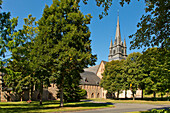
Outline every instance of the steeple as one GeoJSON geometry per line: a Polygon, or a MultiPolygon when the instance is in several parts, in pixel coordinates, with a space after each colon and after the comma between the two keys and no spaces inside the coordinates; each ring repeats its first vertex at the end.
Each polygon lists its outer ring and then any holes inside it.
{"type": "Polygon", "coordinates": [[[110,47],[110,48],[113,47],[112,39],[111,38],[110,47]]]}
{"type": "Polygon", "coordinates": [[[126,47],[126,43],[125,38],[124,36],[124,47],[126,47]]]}
{"type": "Polygon", "coordinates": [[[117,45],[120,44],[121,40],[120,28],[119,19],[119,10],[118,13],[117,22],[116,31],[115,40],[117,40],[117,45]]]}
{"type": "Polygon", "coordinates": [[[119,11],[118,13],[117,22],[116,31],[114,43],[114,46],[112,40],[111,41],[109,49],[109,54],[108,58],[109,62],[113,60],[117,60],[126,59],[127,56],[126,51],[127,47],[126,46],[126,42],[124,37],[124,44],[123,41],[121,41],[120,25],[119,22],[119,11]]]}

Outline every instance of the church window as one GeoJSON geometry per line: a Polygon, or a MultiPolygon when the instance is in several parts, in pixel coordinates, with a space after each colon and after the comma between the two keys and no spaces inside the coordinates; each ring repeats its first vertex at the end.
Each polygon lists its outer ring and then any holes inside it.
{"type": "Polygon", "coordinates": [[[94,98],[94,93],[92,93],[91,96],[91,98],[94,98]]]}
{"type": "Polygon", "coordinates": [[[97,98],[99,98],[99,92],[97,95],[97,98]]]}
{"type": "Polygon", "coordinates": [[[115,50],[113,50],[113,54],[115,54],[115,50]]]}
{"type": "Polygon", "coordinates": [[[122,52],[123,54],[123,50],[122,48],[122,52]]]}

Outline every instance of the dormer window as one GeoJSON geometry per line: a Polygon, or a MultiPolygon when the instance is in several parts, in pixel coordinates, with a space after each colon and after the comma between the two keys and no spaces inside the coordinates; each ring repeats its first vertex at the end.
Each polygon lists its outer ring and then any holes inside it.
{"type": "Polygon", "coordinates": [[[99,85],[99,82],[97,80],[96,84],[99,85]]]}
{"type": "Polygon", "coordinates": [[[83,78],[84,80],[84,82],[88,82],[87,78],[83,78]]]}

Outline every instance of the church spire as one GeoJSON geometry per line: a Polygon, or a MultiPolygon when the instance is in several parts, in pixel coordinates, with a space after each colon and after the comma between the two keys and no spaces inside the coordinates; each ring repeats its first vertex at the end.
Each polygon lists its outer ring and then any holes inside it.
{"type": "Polygon", "coordinates": [[[126,47],[126,41],[124,36],[124,47],[126,47]]]}
{"type": "Polygon", "coordinates": [[[111,38],[110,47],[110,48],[113,47],[112,39],[111,38]]]}
{"type": "Polygon", "coordinates": [[[115,39],[117,40],[117,44],[120,44],[121,40],[120,28],[119,21],[119,10],[118,12],[117,23],[116,32],[115,39]]]}

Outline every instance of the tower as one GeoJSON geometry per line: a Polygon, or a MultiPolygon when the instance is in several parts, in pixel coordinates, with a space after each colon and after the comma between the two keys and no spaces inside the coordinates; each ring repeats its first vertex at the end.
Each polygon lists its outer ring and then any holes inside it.
{"type": "Polygon", "coordinates": [[[109,57],[108,55],[109,62],[113,60],[117,60],[126,59],[127,55],[126,50],[127,46],[126,48],[126,42],[124,37],[124,44],[121,40],[120,26],[119,23],[119,14],[117,20],[116,33],[114,43],[114,44],[113,46],[112,39],[111,40],[110,46],[109,49],[109,57]]]}

